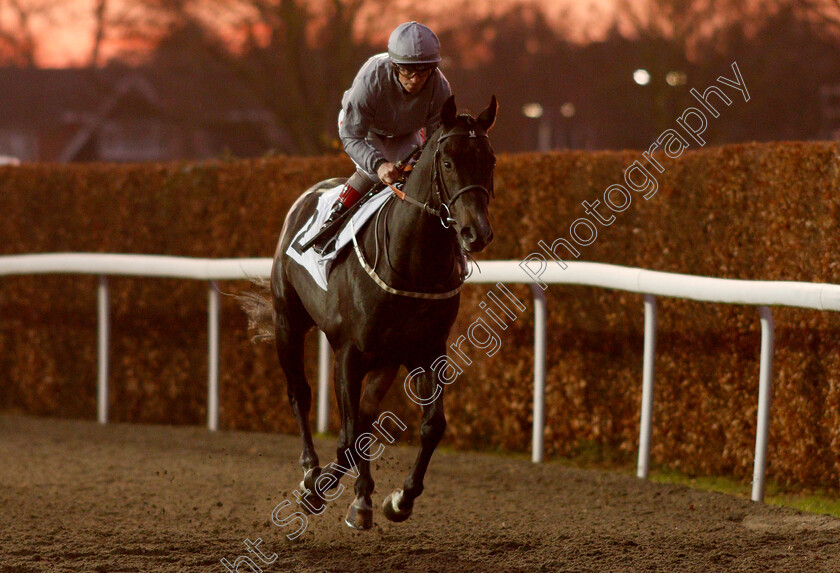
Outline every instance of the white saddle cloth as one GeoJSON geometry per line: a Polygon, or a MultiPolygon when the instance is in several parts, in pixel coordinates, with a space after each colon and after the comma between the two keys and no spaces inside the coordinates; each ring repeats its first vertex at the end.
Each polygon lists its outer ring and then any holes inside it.
{"type": "MultiPolygon", "coordinates": [[[[288,256],[306,269],[320,288],[327,291],[327,279],[330,265],[342,249],[352,242],[352,233],[350,224],[346,224],[337,237],[335,243],[335,248],[321,256],[311,248],[300,253],[296,248],[305,243],[317,234],[344,186],[340,185],[322,193],[319,199],[316,211],[313,215],[295,236],[286,252],[288,256]]],[[[371,217],[393,194],[391,190],[386,188],[362,205],[351,218],[355,229],[359,230],[371,217]]]]}

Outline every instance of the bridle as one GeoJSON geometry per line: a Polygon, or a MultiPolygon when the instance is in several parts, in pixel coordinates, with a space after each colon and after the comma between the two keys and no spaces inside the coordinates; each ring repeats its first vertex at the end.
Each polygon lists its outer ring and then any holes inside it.
{"type": "Polygon", "coordinates": [[[490,139],[486,132],[473,129],[454,131],[440,135],[437,140],[433,163],[433,173],[432,178],[435,191],[440,205],[438,215],[444,228],[450,228],[454,222],[451,216],[451,207],[463,194],[477,190],[483,192],[489,204],[492,192],[482,185],[473,184],[461,188],[454,193],[450,192],[442,175],[439,166],[441,159],[441,146],[443,141],[451,137],[460,136],[471,138],[479,138],[490,139]]]}
{"type": "MultiPolygon", "coordinates": [[[[467,129],[442,134],[437,138],[433,164],[432,182],[434,189],[433,193],[437,195],[439,208],[432,207],[429,202],[423,203],[407,195],[396,187],[389,185],[396,196],[420,208],[426,213],[439,218],[444,228],[449,229],[455,221],[451,216],[451,207],[457,199],[466,193],[473,191],[481,191],[486,197],[488,202],[493,195],[492,191],[481,185],[468,185],[451,194],[449,190],[439,168],[441,157],[440,149],[443,141],[451,137],[460,136],[471,138],[490,138],[484,130],[467,129]]],[[[350,223],[353,246],[360,264],[366,272],[380,288],[392,294],[412,298],[432,300],[445,300],[457,295],[463,286],[463,277],[457,287],[446,292],[434,293],[407,291],[394,288],[386,283],[367,262],[356,239],[356,232],[351,218],[350,223]]],[[[418,148],[418,155],[422,148],[418,148]]]]}
{"type": "MultiPolygon", "coordinates": [[[[436,141],[436,145],[433,162],[432,184],[440,206],[436,208],[427,203],[423,203],[409,196],[392,185],[388,185],[398,198],[420,208],[429,215],[439,218],[443,227],[448,229],[456,222],[451,216],[451,206],[464,194],[475,190],[483,192],[489,202],[494,192],[481,185],[468,185],[459,189],[454,193],[450,192],[443,177],[439,166],[441,161],[441,146],[443,141],[451,137],[460,136],[471,138],[479,138],[490,139],[484,130],[466,129],[441,134],[436,141]]],[[[422,147],[417,150],[418,154],[422,151],[422,147]]]]}

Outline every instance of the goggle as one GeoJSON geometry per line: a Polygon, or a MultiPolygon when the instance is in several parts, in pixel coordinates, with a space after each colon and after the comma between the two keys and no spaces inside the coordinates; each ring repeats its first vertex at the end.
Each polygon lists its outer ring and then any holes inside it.
{"type": "Polygon", "coordinates": [[[427,77],[437,68],[437,64],[432,64],[404,65],[393,63],[394,67],[400,75],[407,79],[411,79],[417,76],[421,78],[427,77]]]}

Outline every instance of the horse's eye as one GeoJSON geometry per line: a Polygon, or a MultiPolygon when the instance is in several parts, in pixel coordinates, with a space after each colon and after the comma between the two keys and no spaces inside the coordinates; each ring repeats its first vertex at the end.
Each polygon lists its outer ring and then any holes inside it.
{"type": "Polygon", "coordinates": [[[444,162],[444,167],[447,169],[451,169],[452,167],[452,166],[451,162],[447,161],[444,162]]]}

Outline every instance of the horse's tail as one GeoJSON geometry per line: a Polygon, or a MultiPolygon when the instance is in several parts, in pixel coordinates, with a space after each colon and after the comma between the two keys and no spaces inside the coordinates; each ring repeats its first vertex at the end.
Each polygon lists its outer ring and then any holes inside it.
{"type": "Polygon", "coordinates": [[[257,292],[249,291],[235,296],[239,304],[248,317],[248,328],[253,334],[251,341],[255,343],[261,341],[272,341],[275,337],[274,327],[275,323],[275,314],[270,295],[270,282],[265,279],[252,279],[252,284],[257,288],[257,292]]]}

